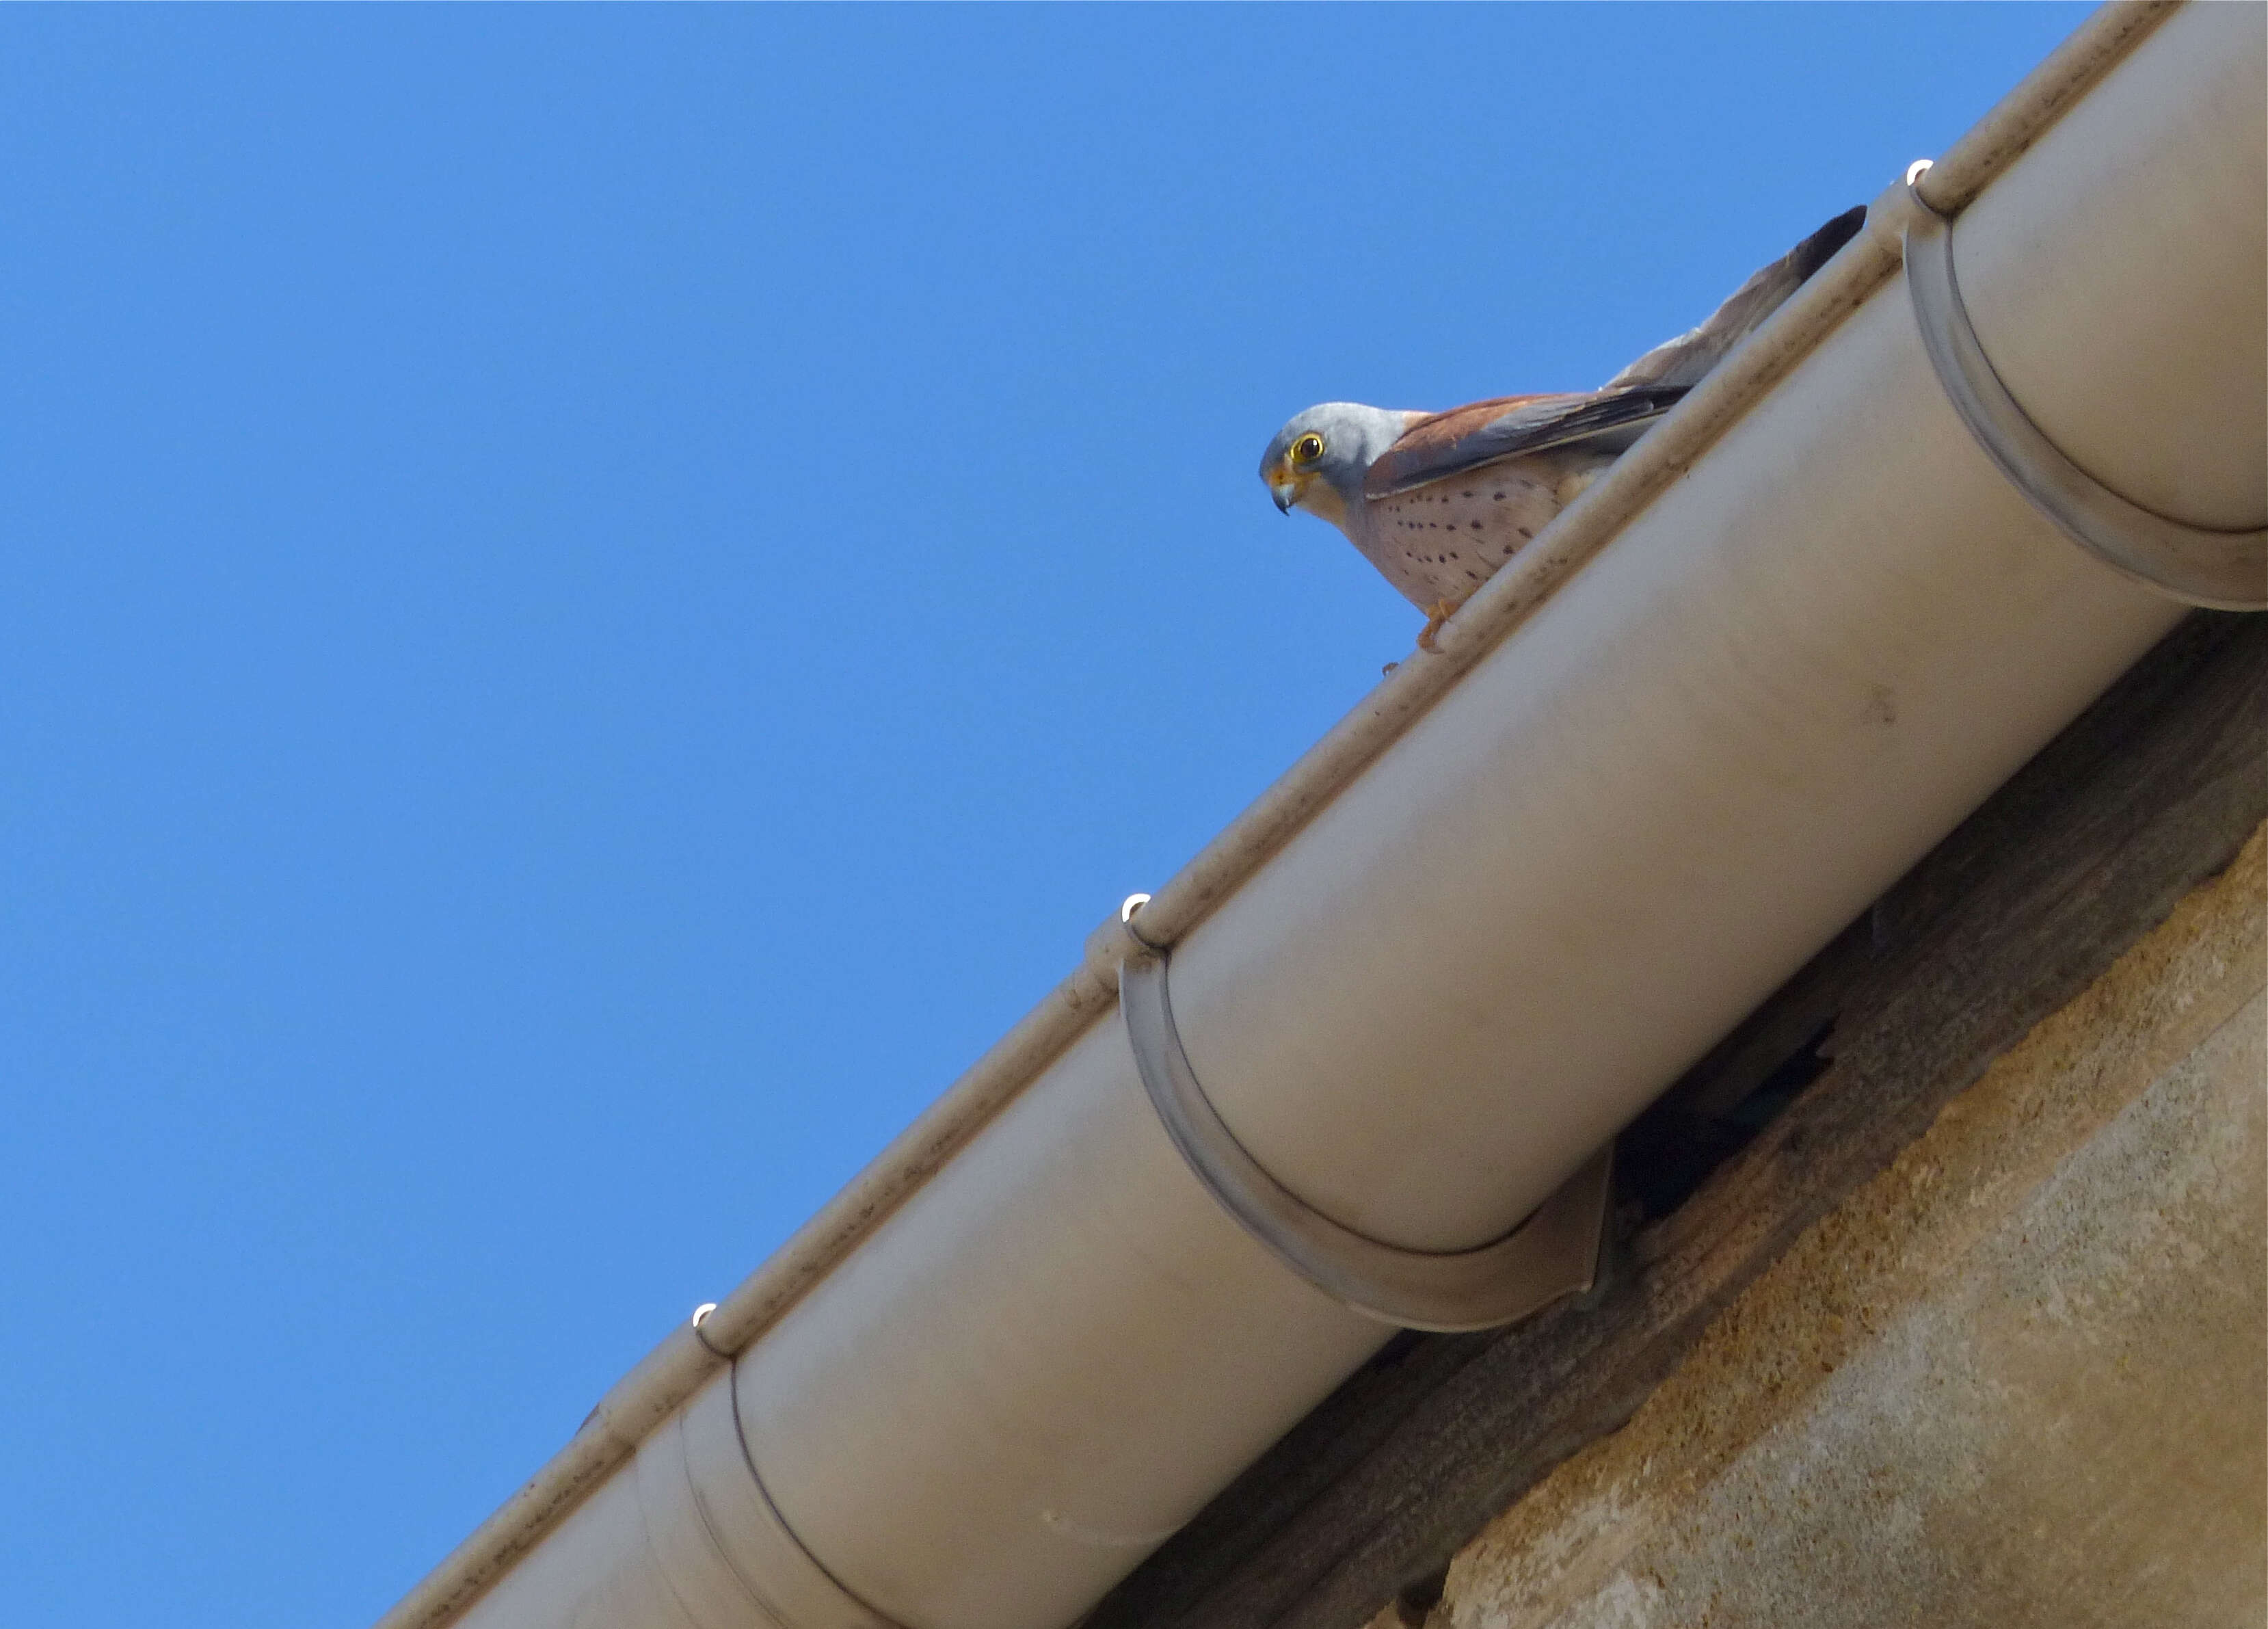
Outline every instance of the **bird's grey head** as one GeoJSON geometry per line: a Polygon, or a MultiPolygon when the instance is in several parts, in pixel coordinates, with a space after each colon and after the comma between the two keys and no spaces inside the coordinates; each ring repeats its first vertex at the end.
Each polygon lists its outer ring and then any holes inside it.
{"type": "Polygon", "coordinates": [[[1415,414],[1347,402],[1328,402],[1307,409],[1291,419],[1269,444],[1259,469],[1280,511],[1301,508],[1346,530],[1350,516],[1359,509],[1363,480],[1371,465],[1397,440],[1415,414]]]}

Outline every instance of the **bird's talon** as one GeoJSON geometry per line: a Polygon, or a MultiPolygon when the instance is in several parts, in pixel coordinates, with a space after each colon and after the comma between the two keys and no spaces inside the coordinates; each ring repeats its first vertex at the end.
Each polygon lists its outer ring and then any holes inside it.
{"type": "Polygon", "coordinates": [[[1417,638],[1418,648],[1428,652],[1438,653],[1437,634],[1465,601],[1444,599],[1426,608],[1428,621],[1417,638]]]}

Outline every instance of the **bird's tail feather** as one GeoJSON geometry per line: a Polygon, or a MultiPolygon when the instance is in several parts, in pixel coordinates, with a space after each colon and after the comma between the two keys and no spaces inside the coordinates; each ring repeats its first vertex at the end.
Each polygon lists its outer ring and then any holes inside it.
{"type": "Polygon", "coordinates": [[[1859,231],[1867,216],[1864,205],[1839,214],[1781,258],[1754,274],[1703,324],[1646,353],[1617,373],[1603,388],[1613,390],[1637,385],[1690,386],[1697,382],[1859,231]]]}

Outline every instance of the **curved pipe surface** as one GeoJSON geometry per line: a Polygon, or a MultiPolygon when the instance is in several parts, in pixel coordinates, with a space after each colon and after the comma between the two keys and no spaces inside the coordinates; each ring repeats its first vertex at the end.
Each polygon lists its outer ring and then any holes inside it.
{"type": "Polygon", "coordinates": [[[1344,1227],[1298,1199],[1243,1148],[1218,1114],[1186,1056],[1172,1014],[1167,954],[1152,953],[1130,958],[1120,970],[1120,1009],[1123,1028],[1151,1104],[1185,1161],[1217,1203],[1285,1264],[1337,1302],[1388,1325],[1438,1331],[1465,1331],[1496,1327],[1518,1320],[1566,1294],[1587,1291],[1593,1285],[1611,1191],[1611,1147],[1599,1150],[1579,1175],[1498,1239],[1462,1252],[1419,1252],[1388,1246],[1344,1227]]]}

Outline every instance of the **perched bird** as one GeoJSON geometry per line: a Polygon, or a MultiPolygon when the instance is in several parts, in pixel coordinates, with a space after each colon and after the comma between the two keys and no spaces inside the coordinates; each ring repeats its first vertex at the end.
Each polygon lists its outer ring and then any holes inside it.
{"type": "Polygon", "coordinates": [[[1481,585],[1859,230],[1866,215],[1863,206],[1837,216],[1784,257],[1756,273],[1702,325],[1638,358],[1596,392],[1502,396],[1436,413],[1384,409],[1350,402],[1325,402],[1294,416],[1269,444],[1260,470],[1281,512],[1302,509],[1334,524],[1428,620],[1418,643],[1430,651],[1440,627],[1481,585]]]}

